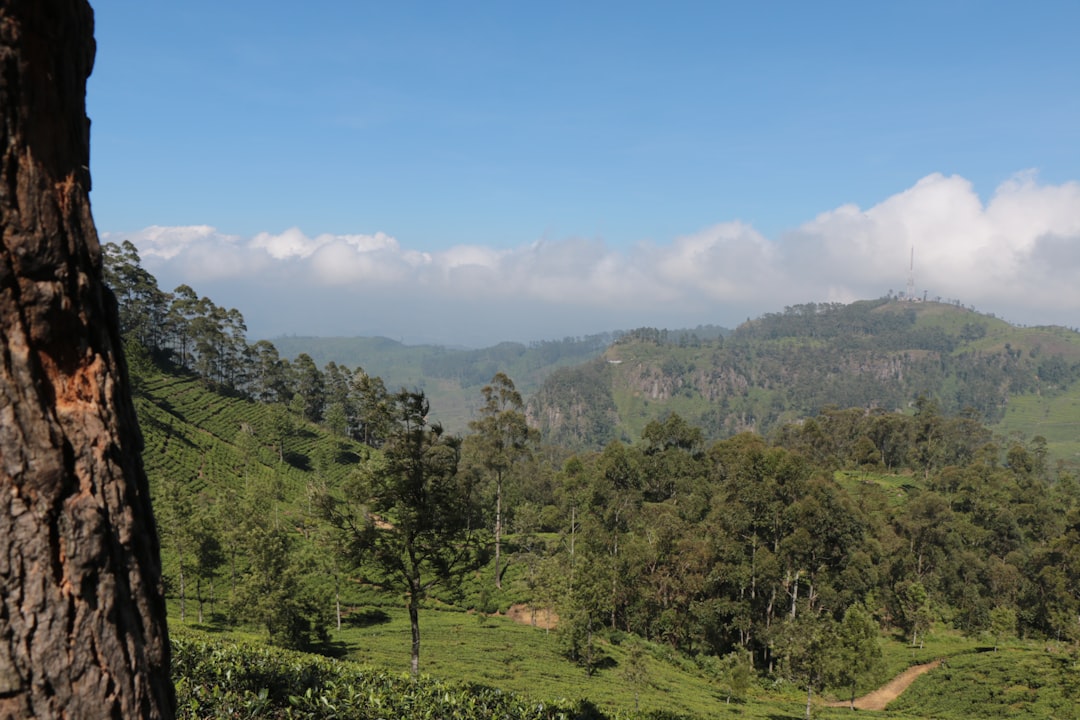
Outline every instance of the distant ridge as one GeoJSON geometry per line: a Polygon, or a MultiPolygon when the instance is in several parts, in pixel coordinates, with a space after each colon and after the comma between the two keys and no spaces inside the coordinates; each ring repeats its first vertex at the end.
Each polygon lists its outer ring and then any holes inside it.
{"type": "Polygon", "coordinates": [[[613,439],[636,439],[647,422],[675,412],[704,430],[708,437],[719,438],[750,430],[767,434],[784,423],[808,417],[829,406],[906,411],[920,395],[934,398],[947,413],[971,412],[999,432],[1046,437],[1051,454],[1060,459],[1080,459],[1080,334],[1062,327],[1020,327],[956,304],[886,298],[872,301],[798,305],[748,321],[725,338],[699,342],[675,341],[660,332],[634,332],[624,335],[596,360],[552,375],[529,401],[530,416],[550,439],[580,447],[598,447],[613,439]]]}

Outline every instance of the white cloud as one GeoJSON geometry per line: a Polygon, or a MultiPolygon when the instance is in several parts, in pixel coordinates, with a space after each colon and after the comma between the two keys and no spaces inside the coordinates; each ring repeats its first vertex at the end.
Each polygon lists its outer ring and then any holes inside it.
{"type": "Polygon", "coordinates": [[[210,239],[216,242],[227,242],[237,239],[218,233],[215,228],[206,225],[165,227],[156,225],[145,228],[137,233],[128,234],[104,232],[101,237],[103,242],[130,240],[138,247],[142,258],[153,257],[171,260],[191,245],[210,239]]]}
{"type": "MultiPolygon", "coordinates": [[[[863,298],[872,289],[886,286],[902,290],[913,249],[917,287],[932,296],[954,298],[978,308],[1030,322],[1074,324],[1073,315],[1080,307],[1080,292],[1073,282],[1080,271],[1077,254],[1064,251],[1080,244],[1080,184],[1040,185],[1033,172],[1022,173],[1001,184],[985,206],[966,179],[934,174],[865,211],[849,205],[821,215],[784,238],[793,247],[788,273],[794,280],[801,266],[811,279],[863,298]],[[1061,262],[1047,264],[1048,254],[1057,257],[1061,262]]],[[[796,285],[810,291],[816,283],[803,281],[796,285]]]]}
{"type": "Polygon", "coordinates": [[[262,249],[274,259],[281,260],[292,258],[306,258],[315,252],[321,245],[331,240],[324,236],[313,240],[306,237],[299,228],[293,227],[278,235],[274,235],[264,232],[257,235],[250,241],[249,246],[254,249],[262,249]]]}
{"type": "Polygon", "coordinates": [[[658,248],[654,253],[658,274],[669,286],[695,290],[716,301],[736,301],[750,294],[756,296],[762,286],[772,286],[777,280],[777,262],[780,256],[780,249],[751,227],[741,222],[730,222],[716,225],[694,234],[675,239],[670,247],[658,248]]]}
{"type": "Polygon", "coordinates": [[[507,250],[466,244],[435,252],[404,247],[387,233],[307,236],[298,228],[243,239],[206,226],[150,227],[132,234],[104,233],[104,241],[130,239],[165,288],[184,282],[217,299],[205,283],[232,296],[254,332],[314,332],[314,317],[320,333],[369,334],[376,325],[392,336],[433,337],[449,343],[464,335],[458,326],[470,323],[472,337],[529,339],[643,325],[690,326],[705,322],[733,325],[750,316],[809,301],[850,301],[904,289],[913,247],[917,288],[933,297],[953,298],[1016,321],[1076,325],[1080,294],[1080,184],[1041,185],[1033,172],[1024,172],[1003,183],[985,204],[964,177],[933,174],[866,210],[850,204],[826,211],[778,238],[770,240],[743,222],[723,222],[660,244],[643,243],[623,249],[595,239],[546,240],[507,250]],[[322,304],[305,309],[308,296],[322,304]]]}

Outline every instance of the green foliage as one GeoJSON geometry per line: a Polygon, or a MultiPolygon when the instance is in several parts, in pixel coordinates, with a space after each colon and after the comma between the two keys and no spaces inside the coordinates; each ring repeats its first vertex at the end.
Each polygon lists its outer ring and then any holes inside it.
{"type": "MultiPolygon", "coordinates": [[[[146,441],[144,457],[161,526],[167,599],[181,620],[263,635],[275,643],[364,656],[396,619],[386,608],[405,597],[414,663],[419,651],[419,609],[444,627],[459,620],[431,667],[513,684],[539,675],[523,648],[576,695],[629,712],[628,681],[646,714],[713,713],[718,703],[755,695],[753,678],[768,678],[789,700],[795,682],[811,697],[824,688],[849,695],[879,679],[878,633],[905,633],[909,647],[885,653],[890,670],[971,647],[974,638],[1036,637],[1067,644],[1080,637],[1080,490],[1073,474],[1051,462],[1052,438],[993,437],[981,420],[993,416],[1003,389],[1069,398],[1074,369],[1072,335],[1047,328],[1024,333],[953,308],[893,303],[800,307],[748,326],[723,341],[642,331],[630,334],[596,363],[556,372],[528,410],[585,451],[532,447],[519,393],[501,371],[486,388],[461,467],[458,442],[434,423],[424,392],[388,393],[381,378],[302,355],[292,366],[269,344],[241,344],[242,318],[181,287],[168,300],[170,330],[159,337],[129,313],[137,408],[146,441]],[[559,620],[553,634],[525,628],[512,640],[504,622],[484,615],[464,621],[463,610],[505,613],[511,608],[559,620]],[[812,407],[805,421],[779,426],[769,439],[748,432],[710,443],[708,438],[795,417],[812,407]],[[670,686],[692,686],[701,701],[667,708],[656,699],[670,686]],[[474,531],[494,525],[497,551],[481,571],[474,531]],[[169,376],[157,370],[168,357],[202,375],[169,376]],[[857,401],[855,409],[815,405],[827,396],[857,401]],[[640,440],[614,439],[630,426],[640,440]],[[329,533],[319,514],[344,532],[329,533]]],[[[223,715],[270,713],[273,690],[245,695],[203,688],[195,700],[231,697],[223,715]]],[[[352,702],[307,686],[292,694],[286,713],[352,702]]],[[[152,284],[127,257],[128,298],[153,295],[152,284]]],[[[503,347],[498,358],[524,357],[514,347],[503,347]]],[[[597,715],[596,707],[582,703],[575,712],[597,715]]]]}
{"type": "Polygon", "coordinates": [[[541,418],[540,426],[548,443],[569,447],[601,447],[616,437],[617,410],[611,391],[611,368],[602,360],[595,360],[576,367],[559,369],[552,373],[529,402],[529,414],[541,418]]]}
{"type": "Polygon", "coordinates": [[[517,479],[513,472],[516,468],[524,466],[531,456],[539,435],[528,425],[524,412],[524,403],[512,380],[505,374],[499,371],[481,391],[484,399],[478,418],[470,423],[471,434],[466,442],[466,458],[474,463],[493,491],[494,519],[494,545],[495,557],[494,580],[496,587],[501,587],[503,568],[501,555],[505,513],[504,506],[504,489],[507,482],[517,479]]]}
{"type": "Polygon", "coordinates": [[[830,684],[839,689],[849,689],[850,699],[853,704],[858,687],[870,687],[878,684],[885,679],[885,665],[880,643],[878,627],[867,610],[859,605],[852,605],[845,612],[842,620],[836,628],[835,645],[832,649],[833,655],[833,663],[830,669],[830,684]]]}
{"type": "Polygon", "coordinates": [[[990,611],[990,631],[994,639],[994,646],[996,651],[1002,640],[1014,636],[1016,631],[1017,623],[1017,613],[1012,607],[1004,606],[997,606],[990,611]]]}
{"type": "Polygon", "coordinates": [[[170,296],[159,289],[156,278],[143,268],[136,248],[129,240],[119,244],[107,243],[102,246],[104,261],[104,281],[113,292],[117,300],[121,333],[134,345],[151,352],[163,345],[170,327],[169,312],[170,296]]]}
{"type": "Polygon", "coordinates": [[[563,444],[599,449],[611,438],[637,436],[647,423],[674,411],[701,428],[708,439],[724,438],[746,430],[767,434],[793,419],[812,417],[828,406],[905,410],[922,394],[936,401],[942,413],[953,417],[969,409],[982,421],[1046,436],[1054,457],[1071,457],[1076,441],[1069,424],[1080,389],[1075,379],[1080,371],[1080,334],[1059,328],[1018,328],[957,306],[938,303],[907,303],[885,299],[869,302],[797,306],[744,324],[719,344],[675,344],[663,341],[664,331],[627,333],[604,354],[609,373],[551,376],[532,401],[546,439],[563,444]],[[599,415],[581,398],[609,396],[616,406],[599,415]],[[1039,405],[1043,415],[1012,409],[1017,401],[1039,405]],[[597,426],[591,437],[566,428],[597,426]]]}
{"type": "Polygon", "coordinates": [[[265,626],[272,643],[291,648],[306,649],[328,640],[328,630],[331,623],[331,602],[325,591],[306,570],[309,565],[302,562],[301,553],[296,550],[297,540],[284,528],[273,524],[256,521],[251,523],[247,530],[248,566],[240,581],[237,607],[240,618],[265,626]]]}
{"type": "Polygon", "coordinates": [[[239,645],[184,635],[173,638],[173,673],[176,680],[179,718],[266,718],[360,720],[383,718],[436,718],[448,720],[486,720],[497,717],[509,720],[569,720],[607,717],[585,703],[533,701],[481,685],[447,682],[425,678],[417,682],[401,676],[324,658],[249,645],[239,645]]]}
{"type": "Polygon", "coordinates": [[[615,337],[610,332],[586,337],[536,342],[525,345],[517,343],[503,343],[489,348],[470,350],[428,345],[409,346],[386,338],[339,338],[283,337],[273,339],[284,357],[293,358],[306,352],[319,364],[334,362],[354,367],[362,364],[371,377],[380,377],[388,388],[417,388],[425,391],[434,409],[433,421],[440,421],[449,432],[464,433],[477,406],[476,393],[498,371],[517,379],[520,390],[526,395],[535,392],[543,380],[556,369],[585,362],[601,354],[615,337]]]}
{"type": "Polygon", "coordinates": [[[1010,649],[999,652],[966,654],[950,657],[944,666],[924,676],[889,706],[889,710],[925,717],[948,718],[1013,718],[1039,720],[1047,718],[1077,718],[1080,699],[1076,679],[1079,668],[1076,655],[1057,650],[1049,652],[1043,649],[1010,649]]]}
{"type": "Polygon", "coordinates": [[[458,473],[460,439],[445,436],[440,425],[428,425],[429,404],[423,393],[402,391],[394,396],[391,416],[395,423],[384,445],[381,463],[369,463],[352,477],[342,493],[323,489],[316,498],[320,516],[338,529],[350,560],[365,567],[382,588],[405,593],[412,626],[412,674],[419,674],[420,634],[418,615],[420,604],[433,586],[456,584],[474,563],[475,551],[473,533],[475,517],[471,487],[458,473]]]}
{"type": "Polygon", "coordinates": [[[813,693],[822,691],[829,676],[835,672],[837,660],[835,650],[837,643],[835,623],[829,617],[817,616],[807,613],[803,613],[793,618],[785,619],[775,631],[776,643],[782,663],[782,668],[788,679],[807,691],[806,717],[810,718],[813,693]]]}
{"type": "Polygon", "coordinates": [[[737,650],[729,653],[720,658],[709,656],[702,658],[702,663],[715,674],[726,695],[725,704],[730,704],[733,699],[738,703],[745,702],[755,675],[752,658],[748,652],[737,650]]]}

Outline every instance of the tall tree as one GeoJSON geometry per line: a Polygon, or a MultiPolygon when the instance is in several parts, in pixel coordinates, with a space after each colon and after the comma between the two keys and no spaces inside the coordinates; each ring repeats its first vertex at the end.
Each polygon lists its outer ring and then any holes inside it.
{"type": "Polygon", "coordinates": [[[323,372],[326,402],[323,414],[323,422],[334,433],[342,436],[347,435],[349,428],[349,420],[356,414],[352,406],[352,395],[349,381],[351,373],[347,367],[342,367],[331,361],[324,368],[323,372]]]}
{"type": "Polygon", "coordinates": [[[141,443],[121,347],[115,299],[103,287],[101,251],[89,208],[89,124],[85,112],[86,81],[94,61],[93,14],[85,0],[7,0],[0,5],[0,336],[5,340],[0,347],[0,717],[172,717],[175,701],[169,675],[169,654],[156,531],[140,455],[141,443]]]}
{"type": "Polygon", "coordinates": [[[237,615],[266,627],[271,642],[286,647],[305,649],[326,640],[331,617],[329,594],[326,587],[317,582],[318,574],[312,570],[312,564],[300,554],[300,536],[281,519],[279,514],[272,506],[274,502],[266,488],[256,488],[257,495],[244,498],[243,502],[248,510],[244,525],[244,544],[249,564],[239,583],[237,615]]]}
{"type": "Polygon", "coordinates": [[[137,248],[129,241],[125,240],[121,245],[107,243],[103,246],[104,268],[104,280],[117,298],[121,334],[126,339],[131,338],[143,345],[148,351],[155,352],[162,350],[168,331],[167,318],[171,296],[161,291],[154,276],[142,267],[137,248]]]}
{"type": "Polygon", "coordinates": [[[834,674],[837,662],[836,651],[836,623],[828,616],[817,616],[810,613],[804,613],[795,618],[784,621],[778,630],[778,644],[785,660],[785,665],[790,678],[794,681],[805,685],[807,694],[805,718],[811,719],[813,693],[822,690],[827,680],[834,674]]]}
{"type": "Polygon", "coordinates": [[[504,523],[504,483],[515,464],[527,458],[537,434],[529,428],[524,412],[524,403],[512,380],[504,372],[498,372],[482,390],[484,403],[479,412],[479,418],[469,423],[474,434],[473,440],[480,462],[491,478],[495,491],[495,539],[494,577],[496,587],[501,589],[502,570],[501,557],[501,542],[504,523]]]}
{"type": "Polygon", "coordinates": [[[393,424],[391,408],[393,402],[382,379],[377,376],[370,376],[363,369],[357,368],[350,385],[350,406],[356,414],[349,420],[355,439],[373,448],[379,448],[391,431],[393,424]]]}
{"type": "Polygon", "coordinates": [[[190,286],[183,284],[174,289],[168,315],[168,322],[173,334],[174,349],[179,352],[179,360],[181,367],[189,369],[192,367],[194,348],[195,344],[192,324],[199,315],[200,311],[200,301],[196,293],[190,286]]]}
{"type": "Polygon", "coordinates": [[[259,340],[252,348],[253,355],[252,368],[252,394],[257,401],[265,403],[278,403],[285,404],[292,398],[288,386],[288,374],[285,366],[275,346],[267,340],[259,340]]]}
{"type": "Polygon", "coordinates": [[[292,366],[292,382],[296,395],[301,398],[300,405],[303,417],[312,422],[321,422],[326,402],[325,382],[323,375],[311,357],[306,353],[301,353],[296,359],[292,366]]]}
{"type": "Polygon", "coordinates": [[[860,681],[876,681],[885,673],[885,666],[882,651],[878,640],[879,634],[877,626],[869,612],[862,605],[852,605],[845,612],[842,620],[837,628],[836,646],[836,662],[833,667],[833,679],[836,685],[850,690],[850,706],[853,711],[857,686],[860,681]]]}
{"type": "Polygon", "coordinates": [[[472,513],[470,488],[464,486],[457,472],[461,441],[445,435],[441,426],[428,424],[429,404],[423,393],[403,390],[393,396],[392,414],[394,425],[384,447],[382,464],[373,460],[364,466],[342,497],[325,492],[317,500],[322,515],[346,535],[345,542],[359,562],[367,562],[376,577],[372,579],[385,588],[405,592],[411,628],[411,670],[414,677],[419,675],[420,640],[419,605],[430,589],[436,585],[457,582],[476,560],[471,536],[472,513]]]}

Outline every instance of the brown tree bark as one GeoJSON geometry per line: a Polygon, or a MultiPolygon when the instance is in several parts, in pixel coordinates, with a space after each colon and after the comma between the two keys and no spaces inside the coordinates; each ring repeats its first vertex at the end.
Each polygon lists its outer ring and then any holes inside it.
{"type": "Polygon", "coordinates": [[[93,12],[85,0],[0,0],[0,613],[0,718],[171,718],[175,701],[169,677],[169,652],[156,532],[140,455],[141,444],[118,334],[115,303],[101,281],[101,253],[89,206],[89,122],[85,113],[85,87],[94,59],[93,12]]]}

